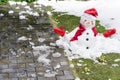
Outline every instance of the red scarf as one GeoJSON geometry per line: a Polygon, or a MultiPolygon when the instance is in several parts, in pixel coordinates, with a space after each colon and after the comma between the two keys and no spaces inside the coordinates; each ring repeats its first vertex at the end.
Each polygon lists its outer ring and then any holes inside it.
{"type": "MultiPolygon", "coordinates": [[[[76,32],[74,36],[72,37],[70,41],[78,40],[78,36],[82,35],[82,33],[86,30],[84,26],[81,24],[80,23],[78,27],[80,28],[76,31],[76,32]]],[[[92,30],[94,34],[94,36],[96,36],[98,32],[97,33],[96,27],[93,27],[92,30]]]]}

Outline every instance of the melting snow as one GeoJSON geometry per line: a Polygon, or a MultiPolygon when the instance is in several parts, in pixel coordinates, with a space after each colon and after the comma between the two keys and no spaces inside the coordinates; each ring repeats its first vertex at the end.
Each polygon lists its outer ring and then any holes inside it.
{"type": "Polygon", "coordinates": [[[24,41],[29,39],[25,36],[21,36],[23,37],[19,37],[18,40],[19,41],[21,40],[24,41]]]}
{"type": "Polygon", "coordinates": [[[81,79],[77,77],[76,79],[75,77],[75,80],[79,80],[81,79]]]}
{"type": "Polygon", "coordinates": [[[118,67],[120,65],[116,64],[112,64],[113,67],[118,67]]]}
{"type": "Polygon", "coordinates": [[[51,55],[54,57],[60,57],[62,55],[58,52],[54,53],[51,55]]]}
{"type": "Polygon", "coordinates": [[[119,62],[120,60],[120,59],[115,59],[114,62],[119,62]]]}
{"type": "Polygon", "coordinates": [[[54,72],[47,72],[49,73],[45,73],[44,76],[47,77],[56,77],[54,76],[58,73],[54,72]]]}
{"type": "Polygon", "coordinates": [[[74,68],[74,64],[70,64],[70,67],[73,68],[74,68]]]}
{"type": "Polygon", "coordinates": [[[38,41],[42,43],[43,42],[45,41],[45,38],[38,38],[38,41]]]}
{"type": "Polygon", "coordinates": [[[54,68],[55,70],[60,68],[61,67],[60,64],[57,64],[54,68]]]}
{"type": "Polygon", "coordinates": [[[34,29],[31,25],[28,25],[27,30],[31,30],[34,29]]]}
{"type": "Polygon", "coordinates": [[[2,13],[0,13],[0,17],[3,17],[5,15],[2,13]]]}
{"type": "Polygon", "coordinates": [[[15,12],[12,10],[11,10],[7,13],[12,14],[15,12]]]}
{"type": "Polygon", "coordinates": [[[78,63],[77,62],[77,66],[82,66],[82,64],[78,63]]]}

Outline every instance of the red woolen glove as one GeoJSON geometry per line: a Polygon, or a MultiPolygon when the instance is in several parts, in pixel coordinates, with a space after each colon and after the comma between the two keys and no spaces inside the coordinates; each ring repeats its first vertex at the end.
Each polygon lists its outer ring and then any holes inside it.
{"type": "Polygon", "coordinates": [[[108,30],[102,34],[104,35],[102,36],[106,37],[106,38],[111,36],[116,33],[116,29],[110,29],[108,30]]]}
{"type": "Polygon", "coordinates": [[[62,36],[66,35],[65,34],[65,32],[62,27],[61,25],[60,28],[54,27],[53,28],[54,32],[59,35],[62,36]]]}

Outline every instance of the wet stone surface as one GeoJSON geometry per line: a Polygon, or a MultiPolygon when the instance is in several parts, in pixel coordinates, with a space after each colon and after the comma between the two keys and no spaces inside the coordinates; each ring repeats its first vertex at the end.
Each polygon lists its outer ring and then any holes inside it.
{"type": "Polygon", "coordinates": [[[55,41],[57,38],[53,31],[52,32],[52,27],[48,18],[48,16],[45,12],[44,15],[44,16],[33,17],[33,16],[27,20],[20,20],[18,17],[17,13],[12,14],[8,14],[6,10],[10,8],[6,6],[1,7],[0,5],[0,13],[2,13],[5,15],[1,17],[0,18],[0,80],[74,80],[74,78],[72,74],[69,69],[69,66],[67,60],[62,51],[62,49],[56,48],[55,41]],[[34,18],[34,22],[32,22],[33,20],[34,18]],[[54,53],[54,57],[53,55],[54,53]]]}

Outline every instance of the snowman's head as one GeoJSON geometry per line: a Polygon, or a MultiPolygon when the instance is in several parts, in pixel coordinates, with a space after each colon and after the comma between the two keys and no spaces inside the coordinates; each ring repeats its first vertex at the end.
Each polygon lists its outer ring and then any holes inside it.
{"type": "Polygon", "coordinates": [[[87,28],[91,28],[95,26],[96,15],[97,16],[98,15],[96,10],[93,8],[86,10],[82,16],[81,17],[80,23],[85,27],[87,28]]]}

